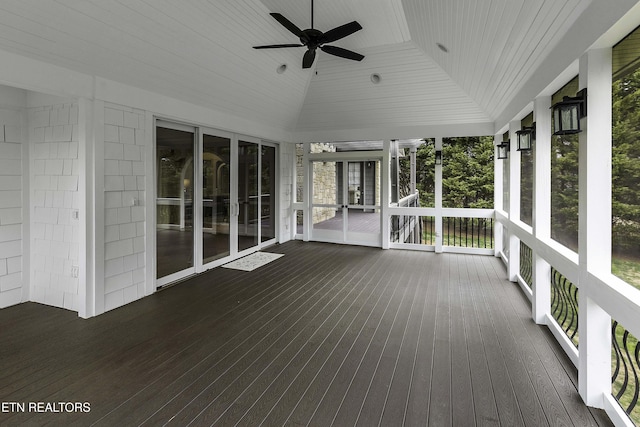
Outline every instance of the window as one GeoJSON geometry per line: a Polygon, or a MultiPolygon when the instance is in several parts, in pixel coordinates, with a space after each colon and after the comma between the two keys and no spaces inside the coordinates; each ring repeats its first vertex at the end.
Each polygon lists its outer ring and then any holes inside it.
{"type": "MultiPolygon", "coordinates": [[[[578,143],[579,139],[578,134],[552,136],[551,148],[551,235],[552,239],[577,252],[578,248],[578,157],[578,143]]],[[[578,89],[578,78],[577,76],[568,83],[552,96],[552,105],[562,100],[564,96],[576,96],[578,89]]]]}
{"type": "Polygon", "coordinates": [[[485,208],[494,209],[494,152],[493,137],[489,136],[469,137],[443,138],[443,208],[485,208]]]}
{"type": "Polygon", "coordinates": [[[640,117],[637,106],[640,101],[640,30],[636,29],[613,48],[612,127],[612,269],[612,273],[634,286],[640,288],[640,117]]]}
{"type": "MultiPolygon", "coordinates": [[[[533,192],[533,153],[530,149],[526,151],[520,151],[521,155],[520,191],[520,220],[532,227],[533,192]]],[[[533,113],[531,113],[521,120],[521,128],[529,127],[533,127],[533,113]]]]}
{"type": "MultiPolygon", "coordinates": [[[[502,208],[505,212],[509,213],[510,195],[510,190],[509,186],[510,180],[510,161],[508,155],[507,158],[499,161],[503,162],[502,176],[503,192],[503,204],[502,208]]],[[[509,142],[509,131],[502,134],[502,142],[509,142]]]]}
{"type": "Polygon", "coordinates": [[[419,202],[420,207],[435,207],[435,143],[433,139],[427,139],[425,140],[415,140],[399,141],[401,154],[399,157],[399,188],[400,200],[412,194],[413,185],[418,192],[419,202]],[[415,185],[411,183],[411,164],[412,152],[415,152],[416,172],[416,180],[415,185]]]}

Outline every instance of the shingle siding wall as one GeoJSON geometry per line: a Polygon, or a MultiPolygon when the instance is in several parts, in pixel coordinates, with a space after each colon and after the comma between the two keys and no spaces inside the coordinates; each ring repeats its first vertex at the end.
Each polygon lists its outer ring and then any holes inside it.
{"type": "Polygon", "coordinates": [[[0,127],[0,309],[15,304],[22,302],[23,274],[23,264],[22,260],[23,252],[23,218],[22,199],[23,181],[22,177],[23,169],[22,142],[20,120],[16,113],[1,114],[0,127]]]}
{"type": "Polygon", "coordinates": [[[143,297],[145,293],[144,287],[146,270],[145,261],[145,165],[144,161],[145,127],[145,116],[144,111],[106,103],[104,111],[104,159],[105,253],[105,312],[143,297]]]}
{"type": "Polygon", "coordinates": [[[28,108],[28,119],[31,165],[30,172],[31,242],[31,287],[30,300],[45,304],[76,311],[78,310],[79,227],[79,187],[80,165],[78,157],[78,106],[76,102],[28,108]]]}

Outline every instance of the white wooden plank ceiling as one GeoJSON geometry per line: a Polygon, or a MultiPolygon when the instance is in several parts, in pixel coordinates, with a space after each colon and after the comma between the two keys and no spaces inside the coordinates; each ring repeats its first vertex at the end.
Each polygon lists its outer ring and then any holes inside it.
{"type": "Polygon", "coordinates": [[[363,62],[350,61],[319,52],[314,69],[301,70],[304,48],[253,50],[253,45],[297,42],[296,38],[268,14],[278,11],[302,29],[310,27],[310,0],[63,0],[1,0],[0,5],[0,49],[146,89],[279,128],[294,131],[307,131],[492,122],[500,113],[592,0],[315,0],[315,28],[325,31],[356,19],[364,29],[332,44],[365,54],[363,62]],[[372,83],[370,77],[374,72],[382,76],[379,84],[372,83]],[[275,70],[282,64],[287,64],[287,71],[279,75],[275,70]],[[435,43],[446,45],[448,53],[442,52],[435,43]]]}

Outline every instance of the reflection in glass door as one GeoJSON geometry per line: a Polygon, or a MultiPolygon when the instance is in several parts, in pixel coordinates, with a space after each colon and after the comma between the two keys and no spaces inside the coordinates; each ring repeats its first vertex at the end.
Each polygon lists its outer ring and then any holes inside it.
{"type": "Polygon", "coordinates": [[[157,279],[172,276],[184,271],[192,270],[194,266],[193,208],[194,184],[193,160],[194,154],[195,130],[178,126],[166,126],[158,125],[156,129],[156,151],[157,181],[156,210],[156,245],[157,279]]]}
{"type": "Polygon", "coordinates": [[[260,201],[261,233],[261,242],[265,242],[276,238],[276,228],[275,217],[276,213],[275,204],[275,193],[276,173],[277,169],[276,164],[276,147],[262,144],[261,151],[261,178],[260,201]]]}
{"type": "Polygon", "coordinates": [[[230,255],[230,231],[231,169],[231,139],[217,136],[209,135],[205,133],[203,137],[202,172],[202,260],[204,264],[230,255]]]}
{"type": "Polygon", "coordinates": [[[258,245],[258,205],[259,201],[258,192],[258,164],[259,144],[240,140],[238,142],[238,205],[239,209],[238,214],[238,252],[258,245]]]}

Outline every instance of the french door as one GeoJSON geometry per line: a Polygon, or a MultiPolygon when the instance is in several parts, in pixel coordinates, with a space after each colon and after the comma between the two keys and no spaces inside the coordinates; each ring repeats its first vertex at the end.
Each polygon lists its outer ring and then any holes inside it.
{"type": "Polygon", "coordinates": [[[198,128],[157,120],[156,128],[156,285],[160,287],[193,274],[201,272],[257,250],[261,247],[275,243],[276,229],[276,146],[257,139],[206,128],[198,128]]]}
{"type": "Polygon", "coordinates": [[[381,163],[378,158],[357,160],[311,161],[311,199],[310,214],[312,219],[311,224],[311,240],[374,246],[381,246],[381,224],[380,183],[381,163]]]}

